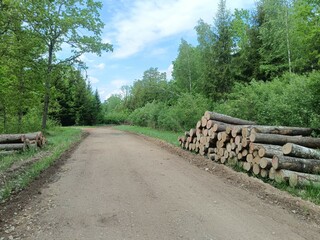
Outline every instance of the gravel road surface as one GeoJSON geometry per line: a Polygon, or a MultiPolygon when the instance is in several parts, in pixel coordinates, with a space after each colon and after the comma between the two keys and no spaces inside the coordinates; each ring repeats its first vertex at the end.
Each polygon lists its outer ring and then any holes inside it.
{"type": "Polygon", "coordinates": [[[182,239],[257,240],[284,239],[288,240],[311,239],[320,239],[320,231],[319,226],[299,218],[282,206],[264,201],[248,191],[231,184],[212,174],[191,164],[182,157],[169,151],[162,146],[139,136],[107,128],[95,128],[89,130],[90,134],[80,145],[55,176],[55,180],[43,189],[36,199],[21,211],[17,212],[12,224],[8,223],[6,233],[2,239],[80,240],[111,239],[182,239]]]}

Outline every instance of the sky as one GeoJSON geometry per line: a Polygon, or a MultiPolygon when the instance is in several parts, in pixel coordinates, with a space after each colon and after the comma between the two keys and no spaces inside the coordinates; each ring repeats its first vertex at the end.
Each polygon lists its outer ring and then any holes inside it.
{"type": "MultiPolygon", "coordinates": [[[[151,67],[156,68],[161,72],[166,72],[168,80],[171,80],[172,63],[178,55],[178,50],[181,40],[184,39],[189,43],[197,46],[197,38],[195,28],[199,19],[203,19],[207,23],[212,24],[216,13],[219,0],[101,0],[104,5],[101,11],[101,18],[105,24],[102,36],[103,42],[107,42],[113,45],[114,51],[105,53],[100,57],[90,54],[85,54],[81,56],[81,60],[85,62],[88,68],[87,75],[93,88],[98,90],[102,102],[109,98],[113,94],[120,94],[122,85],[132,85],[135,80],[142,79],[143,73],[151,67]]],[[[236,8],[241,9],[241,8],[248,9],[254,7],[254,0],[229,0],[226,5],[231,12],[236,8]]]]}

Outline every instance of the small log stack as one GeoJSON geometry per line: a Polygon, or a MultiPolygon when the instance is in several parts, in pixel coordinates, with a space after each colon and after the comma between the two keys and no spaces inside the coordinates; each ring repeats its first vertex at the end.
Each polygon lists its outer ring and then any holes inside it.
{"type": "Polygon", "coordinates": [[[218,113],[206,111],[204,115],[197,123],[195,127],[178,138],[181,147],[207,157],[212,160],[224,164],[233,165],[237,165],[241,167],[246,171],[260,177],[273,179],[278,182],[287,182],[293,187],[298,186],[311,185],[320,186],[320,151],[316,150],[320,147],[320,138],[316,138],[310,137],[313,129],[307,128],[276,126],[266,126],[258,125],[254,122],[232,117],[218,113]]]}
{"type": "Polygon", "coordinates": [[[19,134],[4,134],[0,135],[0,156],[9,155],[7,154],[12,154],[18,151],[24,151],[28,149],[42,148],[46,143],[46,139],[42,133],[43,132],[33,132],[35,133],[19,134]]]}

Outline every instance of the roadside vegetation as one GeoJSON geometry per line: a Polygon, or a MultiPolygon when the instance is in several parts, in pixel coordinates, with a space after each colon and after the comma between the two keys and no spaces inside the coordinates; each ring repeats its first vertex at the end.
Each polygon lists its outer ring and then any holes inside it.
{"type": "Polygon", "coordinates": [[[173,145],[178,146],[178,142],[177,140],[179,135],[180,134],[175,132],[169,131],[158,130],[153,128],[144,127],[125,125],[121,125],[119,126],[115,126],[114,128],[122,131],[126,131],[134,133],[141,134],[151,137],[159,139],[169,143],[173,145]]]}
{"type": "MultiPolygon", "coordinates": [[[[195,27],[198,42],[193,45],[182,39],[173,66],[172,79],[155,67],[151,67],[145,71],[140,79],[136,79],[131,86],[123,86],[120,94],[113,95],[102,103],[97,90],[92,89],[91,85],[84,73],[86,67],[79,56],[87,52],[99,54],[112,50],[112,45],[102,42],[101,33],[104,25],[98,16],[103,4],[97,1],[91,1],[88,5],[82,1],[37,1],[3,0],[0,5],[0,133],[19,133],[43,130],[50,143],[45,150],[52,151],[54,155],[46,156],[38,162],[27,167],[22,174],[10,180],[6,179],[0,198],[5,198],[12,192],[24,187],[76,140],[80,140],[80,130],[55,128],[58,126],[113,124],[124,123],[144,127],[142,133],[157,137],[175,144],[176,139],[175,135],[191,128],[207,109],[254,121],[259,124],[297,126],[320,129],[320,34],[319,21],[320,9],[319,0],[257,0],[254,9],[236,9],[233,13],[227,9],[225,0],[220,0],[217,13],[212,22],[208,23],[200,19],[195,27]],[[58,59],[61,47],[69,44],[71,54],[64,59],[58,59]],[[64,9],[72,15],[61,14],[60,9],[64,9]],[[79,34],[85,32],[85,36],[79,34]]],[[[0,171],[4,172],[18,160],[29,158],[31,153],[1,158],[0,171]]],[[[311,188],[310,195],[320,198],[319,191],[311,188]]],[[[136,131],[140,128],[121,127],[136,131]]],[[[304,193],[305,189],[296,192],[304,193]]]]}
{"type": "Polygon", "coordinates": [[[48,131],[46,135],[48,143],[43,149],[36,151],[34,150],[3,157],[0,157],[0,202],[5,201],[10,195],[23,189],[28,186],[28,184],[38,177],[43,171],[55,163],[63,153],[73,145],[81,140],[82,130],[77,128],[63,128],[57,127],[48,131]],[[14,171],[10,170],[14,169],[14,171]]]}

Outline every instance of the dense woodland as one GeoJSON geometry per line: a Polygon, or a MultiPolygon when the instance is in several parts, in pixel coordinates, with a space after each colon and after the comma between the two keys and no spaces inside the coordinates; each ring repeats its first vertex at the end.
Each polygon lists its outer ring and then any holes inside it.
{"type": "Polygon", "coordinates": [[[85,76],[85,66],[78,58],[84,53],[91,52],[99,55],[104,51],[112,50],[112,46],[101,42],[101,31],[104,25],[99,18],[99,11],[102,6],[101,2],[76,0],[48,0],[40,1],[18,0],[0,0],[0,129],[0,133],[5,132],[7,133],[33,131],[47,128],[54,125],[91,125],[102,122],[101,103],[97,92],[92,89],[85,76]],[[61,52],[63,45],[71,50],[69,54],[61,52]],[[85,35],[80,33],[85,31],[85,35]]]}
{"type": "Polygon", "coordinates": [[[151,68],[144,72],[143,78],[135,81],[132,87],[123,87],[123,94],[110,97],[103,105],[106,122],[116,122],[127,121],[139,125],[179,131],[191,128],[207,109],[254,121],[260,124],[273,125],[304,126],[320,128],[320,0],[261,0],[257,2],[254,10],[236,9],[232,14],[226,7],[226,1],[220,0],[218,12],[211,23],[207,23],[200,19],[195,27],[198,38],[198,43],[195,47],[182,38],[177,57],[173,63],[173,80],[167,81],[166,76],[155,68],[151,68]]]}
{"type": "Polygon", "coordinates": [[[182,39],[177,56],[173,63],[173,80],[168,80],[165,74],[152,67],[145,71],[141,79],[136,79],[132,86],[122,86],[122,94],[112,96],[102,104],[97,92],[92,89],[85,76],[85,67],[79,60],[79,56],[86,52],[98,53],[113,50],[111,45],[101,43],[100,35],[103,24],[99,19],[98,12],[102,4],[93,0],[83,1],[76,0],[68,1],[57,0],[51,1],[4,0],[0,2],[0,132],[32,131],[54,125],[88,125],[118,123],[132,123],[138,125],[178,131],[187,129],[194,125],[205,110],[212,110],[255,121],[261,124],[299,126],[320,128],[320,0],[258,0],[255,9],[250,10],[240,9],[230,12],[226,7],[226,1],[220,0],[216,16],[210,24],[200,19],[195,27],[199,42],[195,46],[182,39]],[[62,44],[69,44],[74,51],[61,60],[57,57],[62,44]],[[84,29],[92,35],[79,35],[77,28],[84,29]]]}

